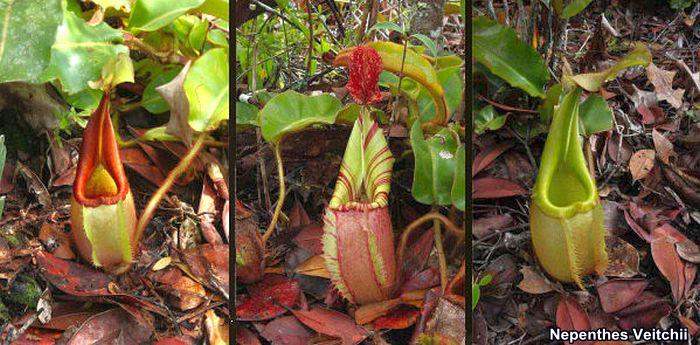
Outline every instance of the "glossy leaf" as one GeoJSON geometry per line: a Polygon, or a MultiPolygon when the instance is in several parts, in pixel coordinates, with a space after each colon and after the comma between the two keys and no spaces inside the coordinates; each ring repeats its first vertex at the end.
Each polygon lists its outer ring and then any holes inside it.
{"type": "Polygon", "coordinates": [[[452,202],[455,207],[460,210],[465,211],[466,197],[465,185],[466,183],[466,171],[465,167],[466,161],[466,149],[464,145],[460,145],[457,151],[456,158],[454,180],[452,186],[451,194],[452,198],[452,202]]]}
{"type": "MultiPolygon", "coordinates": [[[[652,58],[651,54],[645,45],[637,43],[632,51],[612,66],[602,71],[598,72],[582,74],[568,77],[575,83],[584,89],[590,92],[597,92],[604,83],[613,79],[622,71],[627,68],[635,66],[646,66],[650,63],[652,58]]],[[[564,77],[566,80],[567,76],[564,77]]]]}
{"type": "Polygon", "coordinates": [[[582,132],[585,136],[589,136],[595,133],[609,131],[613,125],[613,113],[602,96],[596,94],[592,94],[584,101],[580,105],[580,115],[582,127],[582,132]]]}
{"type": "Polygon", "coordinates": [[[223,19],[227,21],[229,20],[229,0],[207,0],[198,8],[201,12],[223,19]]]}
{"type": "Polygon", "coordinates": [[[259,112],[260,122],[263,138],[267,141],[274,144],[278,144],[285,135],[303,130],[311,125],[324,123],[331,124],[335,122],[336,113],[341,108],[341,102],[336,98],[328,94],[324,94],[316,96],[307,96],[290,90],[275,96],[266,103],[264,108],[259,112]]]}
{"type": "Polygon", "coordinates": [[[184,91],[189,102],[189,109],[188,120],[189,124],[195,131],[204,132],[216,129],[221,123],[229,118],[229,75],[228,52],[223,48],[217,48],[208,51],[194,62],[187,73],[183,85],[184,91]]]}
{"type": "Polygon", "coordinates": [[[538,108],[540,115],[540,121],[545,124],[549,124],[553,116],[555,106],[559,104],[562,93],[562,86],[559,82],[549,88],[546,92],[545,98],[538,108]]]}
{"type": "Polygon", "coordinates": [[[236,109],[236,126],[259,126],[260,124],[258,115],[260,110],[254,105],[244,102],[239,101],[235,103],[236,109]]]}
{"type": "Polygon", "coordinates": [[[127,53],[119,53],[116,57],[111,59],[105,63],[102,69],[100,79],[95,81],[89,81],[88,84],[91,88],[101,90],[108,92],[119,84],[126,82],[133,83],[134,81],[134,71],[133,62],[127,53]]]}
{"type": "Polygon", "coordinates": [[[89,25],[82,19],[71,12],[66,11],[62,23],[57,30],[56,39],[51,51],[51,63],[47,74],[52,77],[58,77],[65,92],[72,94],[79,92],[89,87],[88,82],[97,80],[100,76],[104,65],[117,57],[121,53],[128,54],[129,52],[126,46],[120,44],[123,40],[121,32],[110,27],[105,23],[101,23],[94,26],[89,25]]]}
{"type": "Polygon", "coordinates": [[[590,175],[584,157],[581,142],[579,138],[579,100],[580,88],[568,93],[555,113],[545,145],[536,182],[533,192],[530,210],[530,224],[532,241],[538,260],[546,271],[556,279],[567,282],[575,282],[583,288],[582,276],[594,272],[601,274],[607,266],[608,261],[604,238],[604,217],[594,180],[590,175]]]}
{"type": "Polygon", "coordinates": [[[426,141],[420,124],[415,122],[410,133],[410,139],[415,159],[415,165],[412,189],[413,198],[422,203],[432,205],[452,205],[452,188],[457,169],[465,169],[464,165],[458,167],[456,154],[459,146],[455,132],[445,127],[426,141]]]}
{"type": "Polygon", "coordinates": [[[162,0],[137,0],[133,6],[129,20],[129,28],[133,30],[148,31],[155,31],[169,24],[178,17],[203,4],[205,0],[182,0],[178,1],[162,0]]]}
{"type": "Polygon", "coordinates": [[[39,81],[40,76],[49,64],[51,53],[51,48],[55,39],[57,29],[63,18],[63,13],[60,0],[32,1],[10,1],[2,0],[0,4],[0,83],[12,81],[22,81],[35,82],[39,81]]]}
{"type": "Polygon", "coordinates": [[[472,49],[477,62],[485,66],[494,74],[508,82],[511,86],[519,88],[533,96],[544,98],[544,87],[549,79],[548,71],[540,55],[529,45],[519,40],[514,30],[503,26],[496,22],[483,16],[474,18],[472,23],[473,31],[472,49]]]}
{"type": "MultiPolygon", "coordinates": [[[[438,79],[437,72],[429,61],[421,55],[410,49],[406,50],[405,59],[403,59],[404,55],[404,49],[403,45],[390,42],[376,41],[367,44],[378,52],[381,58],[384,70],[397,74],[403,73],[403,75],[416,81],[426,88],[432,97],[436,111],[436,116],[435,120],[441,122],[446,119],[446,106],[444,97],[444,90],[438,79]]],[[[347,66],[349,61],[349,55],[353,48],[347,48],[339,53],[334,62],[336,66],[340,65],[347,66]]]]}
{"type": "Polygon", "coordinates": [[[561,18],[568,19],[578,14],[586,8],[593,0],[572,0],[564,7],[561,13],[561,18]]]}
{"type": "Polygon", "coordinates": [[[484,133],[487,130],[492,130],[492,131],[500,129],[504,125],[508,115],[498,115],[495,109],[492,105],[487,105],[476,113],[474,120],[474,129],[475,133],[480,134],[484,133]]]}

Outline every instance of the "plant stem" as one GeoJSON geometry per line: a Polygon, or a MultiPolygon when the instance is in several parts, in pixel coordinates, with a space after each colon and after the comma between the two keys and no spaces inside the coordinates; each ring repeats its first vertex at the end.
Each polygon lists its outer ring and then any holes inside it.
{"type": "Polygon", "coordinates": [[[284,171],[282,159],[281,154],[281,146],[277,143],[274,147],[274,151],[278,169],[279,193],[277,202],[273,216],[269,225],[267,229],[262,238],[263,247],[266,242],[271,236],[274,231],[277,222],[285,199],[286,193],[286,188],[284,180],[284,171]]]}
{"type": "Polygon", "coordinates": [[[194,144],[178,164],[168,175],[161,186],[156,191],[149,200],[143,213],[139,219],[136,230],[135,238],[137,243],[138,243],[146,227],[152,218],[158,205],[179,176],[187,169],[203,147],[205,142],[205,135],[200,135],[194,144]]]}
{"type": "Polygon", "coordinates": [[[441,290],[444,294],[447,286],[447,266],[446,259],[442,242],[442,236],[440,228],[440,223],[438,219],[433,219],[433,225],[434,239],[436,248],[438,255],[438,259],[440,275],[441,286],[441,290]]]}
{"type": "MultiPolygon", "coordinates": [[[[451,221],[448,218],[437,212],[433,211],[417,219],[407,226],[401,236],[398,249],[397,262],[402,264],[406,245],[411,233],[426,222],[432,220],[437,223],[438,221],[443,223],[446,229],[458,236],[464,236],[464,231],[460,229],[451,221]]],[[[445,290],[447,280],[446,263],[444,252],[442,248],[442,242],[439,225],[434,228],[436,245],[440,259],[441,282],[443,291],[445,290]],[[445,270],[443,272],[443,266],[445,270]]]]}

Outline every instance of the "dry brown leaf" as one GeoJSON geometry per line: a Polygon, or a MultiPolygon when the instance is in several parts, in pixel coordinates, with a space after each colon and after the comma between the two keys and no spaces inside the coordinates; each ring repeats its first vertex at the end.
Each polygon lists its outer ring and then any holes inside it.
{"type": "Polygon", "coordinates": [[[209,345],[225,345],[229,344],[229,330],[228,323],[224,320],[216,315],[215,311],[211,309],[206,312],[205,324],[208,336],[209,345]]]}
{"type": "Polygon", "coordinates": [[[603,275],[610,277],[615,277],[630,278],[639,273],[639,254],[635,247],[616,236],[606,236],[606,246],[609,257],[609,263],[603,275]]]}
{"type": "Polygon", "coordinates": [[[295,271],[297,273],[310,276],[315,276],[323,278],[330,279],[330,274],[326,268],[324,259],[322,255],[316,255],[311,257],[298,266],[295,271]]]}
{"type": "Polygon", "coordinates": [[[654,85],[655,91],[659,100],[665,100],[675,108],[677,109],[681,107],[683,103],[683,96],[686,90],[682,89],[673,89],[672,85],[673,79],[676,73],[675,71],[667,71],[657,67],[654,63],[650,63],[646,69],[648,80],[654,85]]]}
{"type": "Polygon", "coordinates": [[[523,275],[523,279],[518,285],[519,288],[524,291],[531,294],[543,294],[554,290],[554,286],[541,274],[530,266],[524,266],[520,271],[523,275]]]}
{"type": "Polygon", "coordinates": [[[693,73],[684,61],[680,60],[676,60],[676,63],[686,71],[690,77],[698,91],[700,92],[700,72],[697,72],[693,73]]]}
{"type": "Polygon", "coordinates": [[[670,158],[676,156],[676,152],[674,151],[674,147],[672,143],[664,136],[660,132],[653,128],[652,133],[652,137],[655,149],[658,156],[661,161],[666,164],[670,164],[670,158]]]}
{"type": "Polygon", "coordinates": [[[630,172],[632,176],[633,180],[637,180],[644,179],[650,172],[653,169],[655,160],[655,154],[654,150],[648,149],[644,149],[638,151],[634,153],[630,159],[629,166],[630,172]]]}

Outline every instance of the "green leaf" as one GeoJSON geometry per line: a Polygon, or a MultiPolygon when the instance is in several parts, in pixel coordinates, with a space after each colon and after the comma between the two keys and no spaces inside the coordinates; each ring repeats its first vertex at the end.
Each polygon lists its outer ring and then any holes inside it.
{"type": "Polygon", "coordinates": [[[175,78],[182,68],[178,67],[164,71],[154,76],[146,86],[142,95],[141,106],[143,107],[151,113],[156,114],[164,113],[169,110],[168,104],[156,90],[156,88],[169,82],[175,78]]]}
{"type": "MultiPolygon", "coordinates": [[[[339,110],[336,116],[336,123],[352,125],[356,120],[359,116],[362,110],[362,106],[356,103],[349,103],[339,110]]],[[[370,108],[370,112],[373,116],[371,117],[376,120],[381,124],[384,124],[388,122],[388,117],[382,110],[374,108],[370,108]]]]}
{"type": "Polygon", "coordinates": [[[131,5],[129,0],[93,0],[91,1],[99,6],[105,11],[109,8],[113,8],[118,11],[123,11],[127,13],[131,12],[131,5]]]}
{"type": "Polygon", "coordinates": [[[374,25],[369,31],[373,31],[386,30],[389,32],[396,31],[394,32],[405,33],[403,29],[397,24],[393,22],[386,21],[384,22],[379,22],[374,25]]]}
{"type": "Polygon", "coordinates": [[[611,129],[613,125],[613,114],[607,103],[603,97],[597,94],[591,94],[585,101],[581,103],[579,113],[582,124],[582,128],[585,136],[589,136],[595,133],[607,131],[611,129]]]}
{"type": "Polygon", "coordinates": [[[259,110],[256,106],[248,103],[242,102],[235,102],[236,110],[236,121],[237,129],[239,125],[240,126],[259,126],[260,124],[258,116],[259,110]]]}
{"type": "Polygon", "coordinates": [[[519,88],[533,96],[544,97],[544,87],[550,77],[544,62],[538,53],[529,45],[519,40],[514,30],[503,26],[485,17],[481,16],[474,19],[473,24],[473,33],[472,47],[476,60],[485,66],[494,74],[508,82],[511,86],[519,88]]]}
{"type": "Polygon", "coordinates": [[[217,48],[208,51],[193,63],[184,81],[183,87],[189,103],[189,109],[188,122],[195,131],[204,132],[217,128],[221,122],[229,119],[229,75],[228,52],[223,48],[217,48]]]}
{"type": "Polygon", "coordinates": [[[573,0],[565,6],[560,16],[565,19],[569,19],[582,11],[593,1],[591,0],[573,0]]]}
{"type": "Polygon", "coordinates": [[[300,131],[313,124],[321,124],[319,123],[331,124],[335,122],[336,115],[341,106],[341,102],[336,98],[328,94],[324,94],[316,96],[307,96],[290,90],[275,96],[266,103],[264,108],[260,112],[260,119],[262,134],[265,140],[273,144],[277,145],[285,135],[300,131]]]}
{"type": "Polygon", "coordinates": [[[229,0],[207,0],[198,8],[201,12],[223,19],[227,21],[229,20],[229,0]]]}
{"type": "Polygon", "coordinates": [[[445,69],[451,67],[461,67],[464,65],[464,61],[462,57],[455,55],[448,55],[444,56],[436,57],[436,68],[439,70],[445,69]]]}
{"type": "Polygon", "coordinates": [[[205,20],[200,20],[194,25],[190,31],[188,36],[188,40],[189,46],[197,52],[201,52],[204,43],[206,38],[209,26],[209,22],[205,20]]]}
{"type": "Polygon", "coordinates": [[[111,60],[116,58],[121,53],[128,54],[129,50],[126,46],[120,44],[123,40],[121,32],[103,23],[93,26],[88,25],[85,21],[71,12],[65,12],[63,22],[59,27],[56,36],[56,41],[51,50],[51,61],[48,74],[52,77],[56,76],[60,79],[63,90],[69,94],[73,94],[88,88],[88,82],[100,78],[103,66],[111,60]]]}
{"type": "Polygon", "coordinates": [[[213,29],[208,32],[207,36],[207,40],[211,43],[218,46],[223,47],[228,47],[229,45],[228,39],[225,32],[221,30],[217,29],[213,29]]]}
{"type": "Polygon", "coordinates": [[[160,127],[155,127],[148,130],[141,136],[139,138],[140,140],[147,141],[177,141],[181,140],[177,137],[168,133],[167,132],[167,126],[158,126],[160,127]]]}
{"type": "Polygon", "coordinates": [[[477,284],[472,283],[472,310],[474,310],[480,298],[480,286],[477,284]]]}
{"type": "Polygon", "coordinates": [[[60,0],[32,1],[0,0],[0,83],[12,81],[19,81],[38,82],[42,73],[50,63],[51,49],[55,39],[57,29],[63,19],[63,13],[60,0]]]}
{"type": "Polygon", "coordinates": [[[614,65],[600,72],[581,74],[573,76],[565,76],[565,79],[569,79],[580,86],[584,89],[590,92],[597,92],[604,83],[616,78],[619,72],[620,72],[627,68],[634,66],[646,66],[650,63],[652,58],[651,54],[645,45],[641,43],[637,43],[632,51],[620,60],[614,65]]]}
{"type": "Polygon", "coordinates": [[[423,45],[428,49],[433,57],[437,56],[438,51],[437,50],[437,46],[435,42],[430,38],[423,34],[416,33],[416,34],[411,35],[411,37],[420,40],[423,45]]]}
{"type": "Polygon", "coordinates": [[[111,59],[103,66],[100,79],[96,81],[89,81],[88,84],[92,89],[100,89],[105,91],[109,91],[118,85],[124,82],[134,83],[134,67],[131,59],[127,53],[119,53],[116,58],[111,59]]]}
{"type": "Polygon", "coordinates": [[[460,145],[457,151],[456,157],[456,163],[455,170],[454,179],[451,192],[452,200],[453,205],[458,209],[465,212],[466,200],[466,189],[465,185],[466,181],[466,150],[465,145],[460,145]]]}
{"type": "Polygon", "coordinates": [[[132,9],[129,21],[129,28],[133,30],[148,31],[155,31],[171,23],[178,17],[186,13],[190,10],[198,7],[204,3],[204,0],[180,0],[176,1],[168,0],[137,0],[132,9]]]}
{"type": "Polygon", "coordinates": [[[476,115],[475,120],[475,126],[474,130],[477,134],[481,134],[487,130],[498,130],[504,125],[508,115],[497,115],[497,113],[492,105],[488,105],[480,110],[476,115]]]}
{"type": "MultiPolygon", "coordinates": [[[[455,177],[457,161],[456,155],[459,144],[456,138],[457,134],[448,128],[444,128],[427,140],[425,139],[420,123],[414,122],[410,134],[410,140],[415,159],[415,165],[412,189],[412,195],[419,202],[430,205],[452,205],[452,188],[455,177]]],[[[464,168],[463,164],[460,169],[464,168]]]]}

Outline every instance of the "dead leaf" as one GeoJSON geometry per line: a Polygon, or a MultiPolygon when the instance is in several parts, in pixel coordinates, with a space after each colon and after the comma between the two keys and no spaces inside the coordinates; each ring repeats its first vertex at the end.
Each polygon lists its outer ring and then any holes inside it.
{"type": "Polygon", "coordinates": [[[215,216],[217,212],[216,207],[217,196],[211,183],[208,178],[204,178],[200,199],[197,212],[200,223],[202,234],[208,243],[217,244],[222,244],[223,241],[214,224],[215,220],[215,216]]]}
{"type": "Polygon", "coordinates": [[[523,275],[523,279],[518,285],[519,288],[524,291],[531,294],[543,294],[554,290],[552,284],[537,271],[530,266],[524,266],[520,271],[523,275]]]}
{"type": "Polygon", "coordinates": [[[256,335],[252,331],[247,328],[241,327],[236,328],[236,340],[235,345],[260,345],[262,344],[256,335]]]}
{"type": "Polygon", "coordinates": [[[507,227],[512,224],[513,220],[512,215],[505,213],[507,214],[498,214],[480,218],[474,220],[472,226],[472,233],[477,239],[481,239],[490,234],[495,230],[499,230],[507,227]]]}
{"type": "Polygon", "coordinates": [[[604,276],[613,277],[631,278],[639,273],[639,254],[636,248],[620,238],[619,237],[610,235],[605,237],[606,247],[608,252],[609,262],[608,266],[603,274],[604,276]]]}
{"type": "Polygon", "coordinates": [[[655,149],[658,156],[661,161],[666,164],[670,164],[670,158],[676,156],[673,145],[668,139],[655,129],[652,129],[652,137],[655,149]]]}
{"type": "Polygon", "coordinates": [[[189,103],[183,87],[184,81],[191,64],[191,60],[187,62],[178,75],[169,82],[156,88],[156,90],[168,104],[170,109],[170,119],[166,126],[166,132],[179,138],[189,147],[192,143],[193,130],[190,126],[188,121],[189,109],[189,103]]]}
{"type": "Polygon", "coordinates": [[[205,324],[209,341],[209,345],[229,345],[229,327],[227,322],[216,314],[213,309],[209,309],[205,314],[205,324]]]}
{"type": "Polygon", "coordinates": [[[372,322],[373,328],[376,330],[395,329],[405,329],[415,324],[420,314],[420,311],[406,307],[400,307],[386,315],[378,318],[372,322]]]}
{"type": "Polygon", "coordinates": [[[700,72],[698,72],[692,73],[692,72],[685,62],[681,60],[676,60],[676,63],[686,71],[690,77],[698,91],[700,92],[700,72]]]}
{"type": "Polygon", "coordinates": [[[111,280],[107,275],[100,271],[84,266],[72,261],[62,260],[47,252],[41,251],[36,254],[36,260],[38,265],[42,270],[43,276],[50,282],[60,290],[68,294],[78,296],[100,296],[113,295],[108,289],[111,280]]]}
{"type": "Polygon", "coordinates": [[[130,315],[121,308],[116,308],[98,314],[87,319],[75,332],[67,343],[69,345],[98,344],[138,344],[147,342],[151,338],[152,331],[139,323],[130,315]]]}
{"type": "Polygon", "coordinates": [[[355,321],[345,314],[333,310],[317,307],[309,310],[292,310],[292,312],[303,324],[319,333],[342,339],[343,345],[353,345],[358,344],[370,335],[361,327],[355,324],[355,321]]]}
{"type": "Polygon", "coordinates": [[[59,224],[51,223],[46,223],[42,224],[39,234],[39,238],[48,250],[54,254],[57,257],[61,259],[71,260],[76,257],[74,253],[71,249],[71,240],[68,234],[61,230],[59,224]]]}
{"type": "MultiPolygon", "coordinates": [[[[588,316],[581,306],[574,298],[566,296],[562,296],[556,310],[556,323],[557,327],[563,330],[574,330],[581,331],[590,330],[591,325],[588,316]]],[[[579,341],[574,344],[592,344],[592,342],[579,341]]],[[[565,344],[571,344],[569,341],[565,344]]]]}
{"type": "Polygon", "coordinates": [[[260,334],[272,344],[287,345],[305,345],[311,343],[312,334],[293,316],[284,316],[275,319],[268,323],[263,329],[260,334]]]}
{"type": "Polygon", "coordinates": [[[529,193],[515,182],[499,178],[486,177],[473,180],[472,193],[472,197],[475,199],[490,199],[507,197],[525,195],[529,193]]]}
{"type": "Polygon", "coordinates": [[[643,149],[634,153],[631,158],[629,163],[629,167],[633,180],[637,180],[644,179],[650,172],[654,166],[655,156],[654,150],[648,149],[643,149]]]}
{"type": "Polygon", "coordinates": [[[322,255],[316,255],[311,257],[298,266],[295,271],[297,273],[311,276],[315,276],[323,278],[330,279],[330,274],[326,268],[325,264],[325,260],[322,255]]]}
{"type": "Polygon", "coordinates": [[[257,321],[268,320],[283,314],[290,308],[297,306],[300,301],[300,292],[299,283],[293,279],[289,279],[280,275],[266,274],[262,281],[248,287],[249,295],[237,297],[236,316],[237,320],[242,321],[257,321]]]}
{"type": "Polygon", "coordinates": [[[171,298],[171,303],[181,310],[185,311],[193,309],[199,306],[204,300],[206,296],[206,292],[202,286],[182,273],[178,268],[170,268],[158,271],[153,274],[153,280],[157,281],[160,285],[159,289],[171,298]]]}
{"type": "Polygon", "coordinates": [[[622,329],[629,330],[633,328],[652,328],[656,326],[660,319],[670,314],[672,309],[668,302],[648,292],[643,292],[632,304],[616,313],[618,320],[618,324],[622,329]]]}
{"type": "Polygon", "coordinates": [[[683,96],[686,90],[680,89],[673,89],[672,84],[676,71],[668,71],[658,68],[654,63],[650,63],[646,69],[647,76],[649,80],[654,86],[655,91],[659,100],[665,100],[675,108],[677,109],[681,107],[683,103],[683,96]]]}
{"type": "Polygon", "coordinates": [[[678,302],[682,300],[690,290],[696,274],[697,268],[695,264],[685,262],[681,260],[676,250],[676,243],[685,241],[686,237],[680,233],[669,224],[664,224],[652,230],[652,238],[651,247],[652,257],[659,270],[670,283],[674,301],[678,302]]]}
{"type": "Polygon", "coordinates": [[[644,279],[613,279],[605,282],[596,286],[597,291],[599,296],[602,308],[607,313],[614,313],[621,310],[635,302],[643,291],[648,286],[648,282],[644,279]]]}
{"type": "Polygon", "coordinates": [[[227,299],[229,295],[229,248],[228,244],[204,244],[197,247],[186,250],[182,253],[182,258],[190,269],[191,273],[201,282],[222,293],[227,299]]]}
{"type": "Polygon", "coordinates": [[[491,146],[478,153],[473,162],[472,167],[472,178],[481,171],[487,167],[497,158],[503,153],[514,145],[506,142],[491,146]]]}

